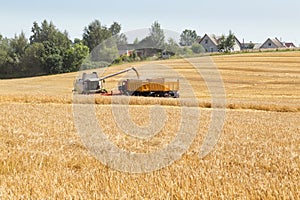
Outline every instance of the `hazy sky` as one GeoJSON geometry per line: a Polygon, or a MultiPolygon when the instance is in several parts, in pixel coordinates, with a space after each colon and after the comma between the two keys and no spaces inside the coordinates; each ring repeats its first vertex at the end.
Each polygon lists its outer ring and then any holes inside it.
{"type": "Polygon", "coordinates": [[[299,19],[300,7],[300,0],[216,0],[212,1],[194,0],[129,0],[125,1],[109,0],[51,0],[47,1],[37,0],[26,0],[22,1],[12,0],[0,0],[0,32],[3,36],[12,37],[23,30],[28,38],[31,34],[30,30],[34,21],[40,22],[45,19],[52,22],[61,30],[67,30],[71,38],[81,38],[84,27],[95,19],[99,19],[102,24],[109,26],[114,21],[119,22],[122,26],[122,32],[145,28],[149,28],[156,19],[161,24],[162,28],[174,31],[180,33],[185,29],[192,29],[197,31],[198,35],[202,36],[206,33],[219,35],[228,33],[231,29],[239,39],[246,42],[251,41],[261,43],[265,41],[268,37],[277,37],[283,41],[292,41],[299,47],[300,41],[300,23],[299,19]]]}

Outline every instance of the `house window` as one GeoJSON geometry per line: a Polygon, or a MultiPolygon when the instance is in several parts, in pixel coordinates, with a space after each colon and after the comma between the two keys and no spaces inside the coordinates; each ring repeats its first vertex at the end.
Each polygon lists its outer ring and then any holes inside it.
{"type": "Polygon", "coordinates": [[[208,44],[208,39],[205,39],[205,44],[208,44]]]}
{"type": "Polygon", "coordinates": [[[268,45],[270,48],[272,44],[270,43],[268,43],[268,45]]]}

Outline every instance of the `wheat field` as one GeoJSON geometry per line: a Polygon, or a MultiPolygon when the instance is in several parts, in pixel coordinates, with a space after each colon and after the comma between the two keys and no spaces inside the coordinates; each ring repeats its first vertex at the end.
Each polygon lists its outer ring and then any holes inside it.
{"type": "MultiPolygon", "coordinates": [[[[210,154],[203,158],[199,158],[198,154],[211,121],[212,107],[211,95],[205,82],[187,59],[173,59],[161,61],[125,64],[111,67],[104,72],[105,75],[133,66],[167,65],[189,81],[197,101],[197,106],[201,112],[198,126],[192,127],[197,133],[191,145],[181,158],[170,165],[156,171],[145,173],[128,173],[115,170],[103,164],[92,155],[84,144],[76,129],[74,111],[72,88],[77,73],[8,80],[0,80],[0,199],[300,199],[300,51],[293,52],[270,52],[215,56],[211,58],[221,75],[226,93],[226,113],[224,125],[218,143],[210,154]]],[[[146,153],[156,151],[174,139],[180,125],[181,109],[179,100],[141,97],[132,97],[129,101],[129,118],[140,127],[150,123],[150,111],[153,105],[160,104],[166,111],[166,121],[161,131],[150,140],[140,140],[126,135],[116,123],[112,108],[112,97],[96,95],[94,100],[96,116],[100,126],[107,136],[116,146],[127,151],[146,153]]],[[[106,87],[113,90],[120,77],[118,76],[107,80],[106,87]]],[[[187,103],[185,106],[196,107],[187,103]]],[[[182,99],[186,98],[183,91],[182,99]]]]}

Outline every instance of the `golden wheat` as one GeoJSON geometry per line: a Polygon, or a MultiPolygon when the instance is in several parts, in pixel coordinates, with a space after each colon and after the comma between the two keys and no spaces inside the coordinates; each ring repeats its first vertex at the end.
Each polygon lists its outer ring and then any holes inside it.
{"type": "MultiPolygon", "coordinates": [[[[226,91],[226,119],[218,145],[207,157],[199,159],[198,153],[211,121],[211,104],[210,95],[206,86],[199,78],[190,63],[182,59],[156,62],[171,66],[189,79],[199,101],[197,105],[184,103],[188,106],[201,106],[200,122],[195,140],[184,156],[171,165],[160,170],[144,174],[134,174],[119,172],[104,165],[92,156],[83,144],[75,129],[72,102],[72,84],[75,77],[74,73],[44,77],[8,80],[0,80],[0,192],[0,199],[167,199],[299,199],[300,153],[300,69],[299,62],[300,52],[279,52],[275,53],[256,53],[227,56],[214,56],[213,59],[222,75],[226,91]]],[[[99,125],[113,143],[124,150],[148,153],[161,148],[175,137],[181,116],[180,103],[179,99],[165,99],[132,97],[129,101],[129,118],[139,126],[145,126],[151,121],[150,112],[152,105],[160,104],[166,111],[167,117],[165,125],[159,134],[148,140],[142,141],[128,136],[117,126],[112,109],[112,97],[98,96],[93,100],[99,125]]],[[[129,65],[114,66],[104,74],[108,74],[130,66],[129,65]]],[[[119,79],[115,78],[107,82],[107,87],[114,87],[119,79]]],[[[117,108],[127,101],[126,97],[113,107],[117,108]]]]}

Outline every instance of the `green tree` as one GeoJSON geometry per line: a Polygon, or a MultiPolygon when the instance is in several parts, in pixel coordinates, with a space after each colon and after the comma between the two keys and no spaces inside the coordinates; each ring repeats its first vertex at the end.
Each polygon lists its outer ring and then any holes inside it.
{"type": "Polygon", "coordinates": [[[191,51],[192,49],[193,53],[198,53],[196,54],[203,52],[204,52],[202,45],[201,45],[198,43],[194,43],[191,48],[191,51]]]}
{"type": "Polygon", "coordinates": [[[36,21],[35,23],[34,21],[31,31],[33,34],[34,35],[30,36],[30,43],[32,44],[36,42],[41,42],[47,39],[45,37],[44,35],[44,39],[41,33],[41,29],[36,21]]]}
{"type": "Polygon", "coordinates": [[[227,52],[231,50],[235,44],[235,37],[231,30],[230,29],[229,34],[226,39],[225,44],[226,47],[225,50],[227,52]]]}
{"type": "Polygon", "coordinates": [[[70,72],[77,71],[79,70],[84,59],[88,56],[89,52],[89,48],[81,43],[76,43],[64,53],[63,62],[64,68],[68,71],[70,72]]]}
{"type": "Polygon", "coordinates": [[[75,40],[74,44],[70,41],[67,31],[62,32],[57,29],[52,22],[48,23],[45,19],[40,26],[37,22],[33,22],[32,33],[30,37],[30,44],[22,31],[20,35],[15,35],[15,37],[11,39],[4,38],[0,34],[0,76],[5,78],[27,76],[32,76],[40,74],[53,74],[73,71],[77,71],[88,54],[89,50],[87,46],[83,45],[80,40],[75,40]]]}
{"type": "MultiPolygon", "coordinates": [[[[52,74],[62,73],[64,72],[63,67],[63,52],[60,47],[55,45],[53,42],[49,41],[44,41],[43,43],[44,47],[44,51],[41,58],[44,66],[47,73],[52,74]]],[[[62,49],[65,50],[67,49],[62,49]]]]}
{"type": "Polygon", "coordinates": [[[37,22],[34,22],[32,29],[32,31],[30,31],[34,34],[30,37],[30,43],[32,44],[38,42],[42,43],[45,41],[47,41],[52,43],[55,45],[62,47],[67,48],[70,46],[71,42],[68,37],[68,34],[65,30],[63,33],[58,30],[53,23],[53,22],[48,23],[45,19],[41,24],[41,26],[39,26],[37,22]]]}
{"type": "Polygon", "coordinates": [[[10,45],[15,55],[17,60],[19,61],[24,55],[25,54],[25,50],[28,46],[29,45],[28,40],[25,36],[24,32],[21,32],[21,34],[17,36],[16,34],[12,40],[11,38],[10,45]]]}
{"type": "Polygon", "coordinates": [[[225,51],[226,46],[225,48],[226,39],[225,35],[222,35],[218,40],[218,46],[217,47],[219,51],[225,51]]]}
{"type": "Polygon", "coordinates": [[[182,56],[188,56],[193,54],[193,51],[191,50],[192,49],[186,46],[182,49],[181,48],[181,52],[180,52],[182,56]]]}
{"type": "Polygon", "coordinates": [[[11,74],[16,72],[14,71],[18,71],[19,60],[17,55],[11,45],[11,42],[12,40],[5,37],[0,41],[0,62],[1,68],[0,72],[6,74],[11,74]]]}
{"type": "Polygon", "coordinates": [[[46,72],[43,65],[44,63],[42,57],[45,50],[44,47],[45,46],[41,43],[34,43],[26,48],[24,54],[24,55],[21,60],[21,66],[25,76],[30,76],[40,74],[46,74],[46,72]]]}
{"type": "Polygon", "coordinates": [[[30,44],[42,44],[44,47],[42,54],[38,63],[42,63],[44,72],[52,74],[64,72],[63,68],[63,64],[62,60],[64,52],[68,49],[71,44],[71,42],[68,37],[68,35],[66,31],[63,33],[58,30],[52,22],[48,23],[46,19],[41,23],[40,27],[37,22],[33,23],[32,31],[33,35],[30,38],[30,44]]]}
{"type": "Polygon", "coordinates": [[[115,22],[113,22],[113,23],[110,27],[109,29],[114,39],[118,49],[119,49],[127,45],[127,38],[125,34],[124,33],[120,33],[121,29],[121,25],[119,23],[115,22]]]}
{"type": "Polygon", "coordinates": [[[151,26],[150,31],[150,35],[149,35],[152,42],[152,47],[158,48],[160,49],[164,49],[165,45],[165,37],[163,29],[161,29],[161,25],[157,22],[159,21],[155,21],[151,26]]]}
{"type": "Polygon", "coordinates": [[[9,40],[7,38],[3,38],[1,35],[0,44],[0,71],[1,73],[5,73],[6,72],[5,68],[7,63],[8,63],[9,57],[9,40]]]}
{"type": "MultiPolygon", "coordinates": [[[[58,30],[52,22],[48,23],[45,19],[41,24],[40,27],[35,21],[32,28],[33,35],[30,38],[31,45],[36,44],[42,44],[44,48],[43,49],[39,47],[38,51],[36,49],[39,45],[27,53],[34,54],[30,56],[34,58],[37,53],[41,56],[33,61],[36,63],[42,65],[43,70],[45,73],[52,74],[74,71],[78,70],[83,60],[87,55],[86,50],[89,48],[81,44],[81,40],[75,40],[75,44],[72,44],[69,38],[67,31],[62,32],[58,30]],[[40,50],[42,52],[40,55],[40,50]]],[[[24,62],[28,64],[28,61],[24,62]]]]}
{"type": "Polygon", "coordinates": [[[112,22],[114,23],[110,26],[109,31],[111,32],[112,36],[114,36],[120,33],[121,29],[121,25],[119,23],[115,22],[112,22]]]}
{"type": "Polygon", "coordinates": [[[179,54],[180,50],[180,47],[177,43],[173,38],[169,38],[166,45],[166,50],[170,52],[173,52],[175,54],[179,54]]]}
{"type": "Polygon", "coordinates": [[[64,71],[63,67],[63,63],[62,56],[58,54],[51,54],[46,56],[44,60],[45,60],[45,67],[47,67],[49,75],[50,74],[54,74],[68,72],[68,71],[66,68],[64,71]]]}
{"type": "Polygon", "coordinates": [[[83,44],[89,47],[90,52],[96,47],[104,41],[112,36],[112,32],[105,26],[102,26],[99,20],[94,20],[93,22],[88,25],[89,26],[84,28],[83,39],[83,44]]]}
{"type": "Polygon", "coordinates": [[[221,51],[227,52],[231,51],[231,50],[235,44],[235,38],[234,34],[230,31],[229,30],[229,34],[226,38],[223,34],[219,40],[218,48],[220,52],[221,51]]]}
{"type": "Polygon", "coordinates": [[[180,45],[183,46],[190,46],[195,42],[197,38],[197,34],[195,30],[190,30],[186,29],[181,33],[180,38],[180,45]]]}

